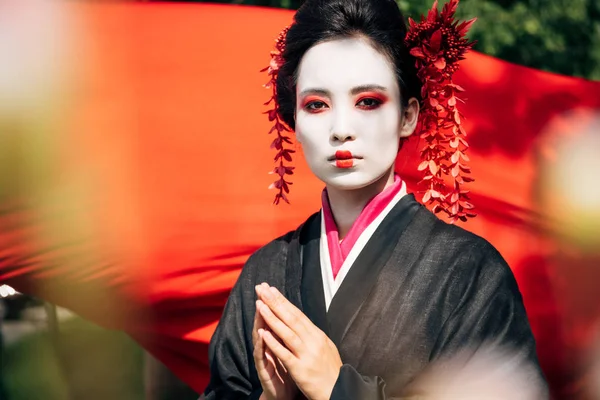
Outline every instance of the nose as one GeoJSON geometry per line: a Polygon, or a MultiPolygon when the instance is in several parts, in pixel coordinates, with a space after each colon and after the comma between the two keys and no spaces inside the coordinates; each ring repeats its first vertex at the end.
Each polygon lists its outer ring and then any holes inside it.
{"type": "Polygon", "coordinates": [[[335,143],[336,142],[341,143],[355,140],[356,138],[348,113],[338,110],[335,114],[331,132],[330,140],[335,143]]]}
{"type": "Polygon", "coordinates": [[[332,141],[337,142],[344,142],[351,141],[355,140],[355,136],[353,134],[347,133],[338,132],[334,132],[332,135],[332,141]]]}

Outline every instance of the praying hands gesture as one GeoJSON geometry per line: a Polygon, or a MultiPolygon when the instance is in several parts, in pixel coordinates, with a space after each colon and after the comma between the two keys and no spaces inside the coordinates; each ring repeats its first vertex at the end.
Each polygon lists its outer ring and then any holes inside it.
{"type": "Polygon", "coordinates": [[[342,363],[339,353],[333,342],[298,309],[292,304],[275,288],[264,283],[255,287],[258,297],[253,331],[254,359],[263,390],[262,400],[276,400],[293,399],[299,389],[310,400],[325,400],[329,399],[338,376],[342,363]]]}
{"type": "Polygon", "coordinates": [[[298,388],[281,362],[276,358],[265,344],[264,336],[268,328],[259,310],[258,300],[254,321],[254,327],[252,333],[252,337],[254,349],[253,353],[255,364],[262,388],[263,392],[259,400],[293,400],[298,392],[298,388]]]}

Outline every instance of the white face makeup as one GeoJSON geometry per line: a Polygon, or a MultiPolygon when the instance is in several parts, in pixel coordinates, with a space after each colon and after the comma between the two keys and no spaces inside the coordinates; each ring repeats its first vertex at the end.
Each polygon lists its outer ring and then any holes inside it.
{"type": "Polygon", "coordinates": [[[320,43],[306,52],[299,67],[296,98],[297,102],[295,127],[296,135],[302,146],[308,164],[314,174],[328,186],[343,190],[360,189],[373,183],[391,171],[397,155],[400,137],[412,133],[402,129],[402,110],[399,89],[394,71],[386,56],[377,51],[363,39],[351,38],[320,43]]]}

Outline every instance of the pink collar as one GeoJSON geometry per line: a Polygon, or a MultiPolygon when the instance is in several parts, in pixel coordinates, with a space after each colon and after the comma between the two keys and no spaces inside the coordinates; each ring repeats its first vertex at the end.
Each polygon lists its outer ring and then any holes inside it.
{"type": "Polygon", "coordinates": [[[393,184],[370,200],[361,212],[359,216],[352,226],[345,239],[340,243],[339,236],[339,232],[330,206],[326,189],[323,190],[322,197],[322,207],[329,251],[334,279],[341,268],[343,263],[359,237],[362,233],[386,207],[398,193],[402,187],[402,181],[398,175],[395,175],[393,184]]]}

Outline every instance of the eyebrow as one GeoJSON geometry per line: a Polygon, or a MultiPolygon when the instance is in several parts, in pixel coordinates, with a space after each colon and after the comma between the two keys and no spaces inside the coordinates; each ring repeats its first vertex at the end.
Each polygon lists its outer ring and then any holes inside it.
{"type": "MultiPolygon", "coordinates": [[[[367,91],[380,91],[387,92],[387,88],[383,86],[375,84],[369,84],[365,85],[362,85],[354,87],[350,90],[350,94],[355,95],[367,91]]],[[[327,96],[331,93],[327,90],[322,88],[310,88],[303,90],[300,94],[300,96],[304,96],[308,94],[318,94],[327,96]]]]}

